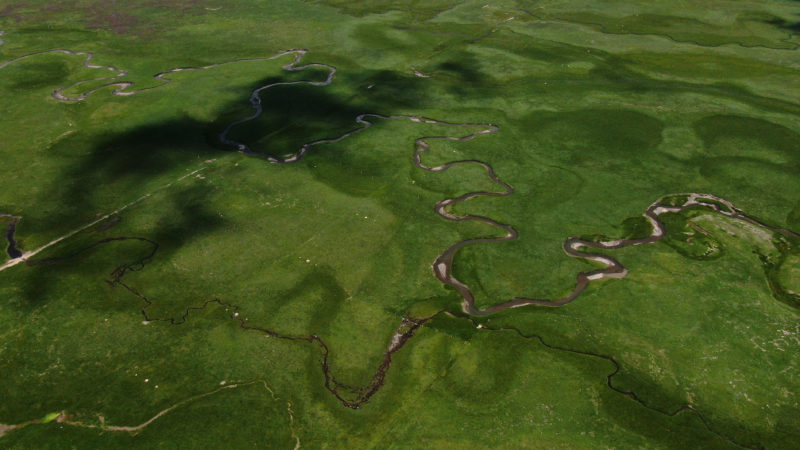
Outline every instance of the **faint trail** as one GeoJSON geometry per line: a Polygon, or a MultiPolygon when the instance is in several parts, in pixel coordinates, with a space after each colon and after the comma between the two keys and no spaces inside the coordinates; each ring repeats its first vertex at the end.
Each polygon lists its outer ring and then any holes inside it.
{"type": "Polygon", "coordinates": [[[33,250],[21,253],[18,257],[11,259],[4,264],[0,266],[0,271],[4,270],[26,261],[44,250],[53,246],[105,220],[110,217],[119,213],[130,207],[135,205],[157,193],[165,189],[170,187],[174,184],[205,169],[205,167],[203,167],[184,175],[177,179],[120,207],[113,211],[104,215],[93,221],[71,231],[33,250]]]}
{"type": "MultiPolygon", "coordinates": [[[[270,389],[265,380],[254,380],[243,382],[236,382],[219,387],[211,391],[193,396],[178,402],[171,406],[159,412],[141,424],[133,426],[121,426],[107,425],[105,417],[97,414],[98,424],[84,422],[73,420],[74,416],[69,414],[65,411],[61,411],[54,419],[57,423],[76,427],[116,432],[127,432],[133,434],[137,433],[165,415],[180,407],[226,390],[230,390],[257,384],[262,384],[267,391],[272,395],[273,400],[278,400],[271,388],[270,389]]],[[[15,425],[8,425],[0,424],[0,437],[10,431],[34,424],[46,423],[46,420],[38,419],[15,425]]],[[[289,407],[290,423],[294,420],[289,407]]]]}
{"type": "MultiPolygon", "coordinates": [[[[283,164],[297,162],[315,145],[338,142],[371,127],[374,123],[367,119],[406,120],[411,122],[459,127],[482,127],[480,131],[462,136],[428,136],[415,139],[414,166],[426,171],[441,172],[457,165],[470,164],[482,167],[492,182],[502,188],[501,192],[475,191],[437,202],[433,209],[443,218],[453,221],[476,221],[501,229],[506,233],[502,237],[468,239],[451,245],[434,261],[432,268],[435,276],[445,284],[453,286],[463,297],[462,308],[466,314],[484,315],[506,309],[529,305],[558,306],[568,303],[581,294],[591,281],[607,278],[622,278],[628,271],[613,258],[580,250],[584,248],[613,249],[654,242],[664,237],[664,227],[657,217],[664,212],[678,212],[690,207],[699,206],[785,234],[799,235],[789,230],[769,226],[745,215],[726,200],[707,194],[690,194],[682,206],[671,206],[654,202],[644,214],[653,226],[654,232],[647,238],[592,242],[573,237],[564,241],[564,250],[568,255],[601,263],[605,268],[578,274],[578,282],[572,293],[566,297],[556,300],[518,298],[483,309],[475,309],[473,296],[468,286],[452,276],[453,257],[460,248],[479,242],[497,242],[517,239],[518,233],[513,227],[482,216],[453,214],[448,210],[454,205],[481,196],[501,197],[511,195],[514,191],[510,185],[500,179],[489,164],[478,160],[453,161],[437,166],[428,166],[422,163],[422,155],[430,150],[430,140],[469,141],[482,135],[497,133],[498,126],[487,123],[451,123],[418,116],[400,115],[360,114],[355,120],[360,126],[336,138],[322,139],[305,144],[295,154],[285,158],[254,151],[245,143],[229,139],[228,134],[235,126],[254,120],[263,112],[260,96],[261,92],[272,87],[299,84],[326,86],[332,82],[337,68],[326,64],[315,63],[299,65],[307,50],[301,49],[290,50],[265,58],[240,59],[207,66],[172,69],[153,76],[163,84],[137,90],[126,90],[133,86],[132,82],[114,81],[126,75],[125,71],[112,66],[92,65],[93,53],[54,49],[22,56],[0,64],[0,69],[20,60],[47,53],[60,53],[75,56],[85,56],[84,67],[91,69],[104,69],[114,72],[113,76],[84,80],[56,90],[52,96],[59,101],[81,101],[100,89],[116,87],[111,95],[126,96],[163,86],[171,81],[166,75],[180,71],[201,70],[238,62],[271,60],[289,54],[295,54],[294,61],[282,67],[289,71],[299,71],[312,67],[326,68],[329,72],[325,80],[319,81],[306,80],[272,83],[252,91],[249,100],[254,112],[249,116],[229,124],[220,135],[220,141],[244,154],[264,158],[273,163],[283,164]],[[106,80],[110,82],[73,97],[64,96],[63,92],[86,83],[106,80]],[[717,201],[726,208],[702,202],[703,199],[717,201]]],[[[127,240],[139,240],[153,245],[151,252],[139,260],[116,268],[109,283],[122,286],[145,303],[141,311],[146,323],[163,321],[175,326],[185,323],[191,311],[201,310],[213,303],[233,310],[230,316],[244,330],[258,332],[273,338],[317,344],[322,352],[321,364],[326,388],[345,406],[356,409],[368,401],[383,385],[394,354],[402,348],[426,322],[443,312],[424,318],[405,318],[395,332],[379,366],[369,383],[360,387],[348,386],[336,380],[330,372],[329,359],[330,349],[318,335],[300,336],[283,335],[266,328],[249,325],[248,319],[240,317],[239,306],[217,299],[209,300],[198,307],[189,307],[181,317],[150,317],[147,312],[153,301],[122,280],[126,272],[141,270],[157,252],[158,244],[145,238],[121,237],[102,240],[68,257],[36,261],[31,263],[45,264],[72,257],[106,243],[127,240]]],[[[662,411],[648,405],[635,394],[615,387],[610,380],[620,371],[620,366],[612,357],[550,345],[538,336],[527,336],[518,330],[509,328],[525,338],[535,338],[548,348],[607,359],[617,368],[607,378],[607,384],[613,390],[633,399],[646,408],[671,416],[687,410],[697,415],[708,430],[737,445],[743,445],[715,431],[703,416],[690,405],[685,405],[673,412],[662,411]]],[[[183,404],[237,386],[233,384],[180,402],[158,413],[143,423],[135,426],[106,426],[101,416],[99,425],[74,422],[64,413],[58,416],[58,421],[70,425],[114,431],[137,432],[183,404]]],[[[152,195],[154,191],[32,251],[23,253],[0,267],[0,271],[17,264],[139,202],[152,195]]],[[[12,425],[0,425],[0,434],[16,427],[12,425]]],[[[176,182],[203,170],[199,169],[180,178],[176,182]]],[[[293,424],[293,416],[290,402],[288,410],[293,424]]],[[[492,329],[483,325],[477,327],[500,331],[506,329],[492,329]]],[[[294,434],[297,449],[301,443],[294,434]]],[[[171,186],[174,181],[157,190],[171,186]]]]}
{"type": "Polygon", "coordinates": [[[156,317],[149,315],[147,311],[154,302],[135,288],[125,283],[123,279],[128,272],[141,270],[154,256],[158,248],[158,243],[148,239],[135,237],[105,239],[65,257],[45,261],[48,263],[61,261],[72,258],[90,249],[106,243],[125,240],[136,240],[148,242],[151,246],[151,251],[140,259],[117,267],[112,273],[112,278],[106,281],[113,286],[121,286],[144,302],[145,306],[140,311],[144,319],[143,324],[147,325],[153,322],[165,322],[171,325],[181,325],[185,323],[192,312],[204,310],[212,303],[231,310],[229,317],[238,323],[239,327],[244,330],[262,333],[268,337],[291,341],[313,343],[319,346],[322,353],[321,367],[325,380],[324,386],[330,392],[345,406],[352,409],[357,409],[369,400],[384,385],[386,375],[391,365],[393,354],[400,350],[423,324],[439,313],[425,318],[403,318],[391,340],[382,360],[371,379],[366,385],[358,387],[347,385],[340,382],[333,376],[329,363],[330,349],[323,339],[314,334],[307,336],[297,336],[282,334],[264,327],[251,325],[246,317],[242,317],[239,306],[225,302],[217,298],[205,301],[199,306],[189,306],[180,317],[156,317]]]}
{"type": "Polygon", "coordinates": [[[322,352],[321,368],[325,379],[325,388],[330,392],[346,407],[357,409],[371,398],[383,385],[392,361],[393,354],[400,350],[423,324],[439,313],[423,318],[403,318],[391,339],[383,358],[370,381],[363,386],[352,386],[341,383],[333,376],[329,363],[330,349],[323,339],[316,335],[298,336],[283,334],[264,327],[250,325],[247,318],[241,316],[239,305],[225,302],[217,298],[205,301],[199,306],[188,306],[180,317],[157,317],[149,315],[148,310],[153,304],[153,300],[122,280],[130,272],[140,271],[153,259],[159,248],[159,243],[147,238],[122,236],[101,239],[68,255],[38,260],[30,260],[26,263],[32,266],[44,266],[68,261],[106,244],[128,241],[137,241],[149,245],[149,250],[142,256],[135,260],[116,267],[111,273],[111,278],[105,281],[112,286],[121,286],[141,300],[144,304],[140,311],[144,319],[143,324],[148,325],[154,322],[164,322],[170,325],[184,325],[192,312],[205,310],[210,304],[216,304],[230,311],[230,319],[236,321],[242,330],[260,332],[268,337],[291,341],[314,343],[318,345],[322,352]]]}
{"type": "Polygon", "coordinates": [[[291,401],[287,401],[287,411],[289,415],[289,427],[291,434],[292,438],[295,439],[295,443],[294,450],[299,450],[301,447],[301,442],[299,436],[296,432],[294,426],[294,413],[292,409],[292,405],[291,401]]]}
{"type": "Polygon", "coordinates": [[[58,423],[85,428],[98,428],[107,431],[124,432],[135,433],[150,425],[161,417],[186,404],[215,394],[225,390],[235,389],[239,387],[258,383],[258,380],[246,383],[238,384],[231,384],[220,387],[212,391],[194,396],[179,402],[159,412],[146,421],[138,425],[132,426],[114,426],[105,424],[105,419],[102,415],[98,415],[99,424],[89,424],[72,420],[66,412],[62,412],[56,420],[58,423]]]}
{"type": "Polygon", "coordinates": [[[418,77],[423,78],[429,78],[432,76],[428,75],[427,75],[412,67],[411,69],[413,74],[418,77]]]}
{"type": "Polygon", "coordinates": [[[29,424],[35,423],[33,422],[28,422],[30,423],[20,424],[0,424],[0,438],[4,436],[8,432],[23,428],[29,424]]]}

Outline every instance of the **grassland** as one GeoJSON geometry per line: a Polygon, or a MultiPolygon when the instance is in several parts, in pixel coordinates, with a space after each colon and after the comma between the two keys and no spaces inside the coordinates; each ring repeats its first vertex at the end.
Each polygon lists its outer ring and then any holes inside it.
{"type": "Polygon", "coordinates": [[[640,237],[652,231],[640,216],[651,203],[671,193],[704,192],[719,195],[763,223],[800,232],[800,100],[798,3],[789,1],[718,1],[678,6],[673,2],[359,2],[156,2],[9,3],[0,10],[0,66],[0,90],[0,215],[0,230],[16,217],[15,246],[25,253],[67,236],[23,263],[0,271],[0,446],[9,448],[182,447],[270,447],[788,448],[800,439],[800,352],[800,241],[700,207],[662,216],[667,236],[657,243],[605,251],[629,269],[624,279],[598,281],[572,303],[560,308],[521,307],[478,319],[465,315],[457,292],[436,280],[430,265],[449,245],[469,238],[503,236],[503,230],[475,221],[447,221],[433,210],[436,202],[472,191],[499,192],[481,167],[465,163],[437,173],[414,166],[415,140],[427,136],[463,137],[482,128],[375,118],[373,127],[339,141],[317,145],[296,164],[276,164],[236,152],[217,138],[229,123],[251,115],[250,92],[263,85],[327,79],[324,66],[287,72],[294,54],[267,59],[289,49],[309,49],[302,62],[328,64],[338,70],[330,85],[279,85],[261,92],[262,116],[231,129],[231,137],[266,155],[291,155],[305,143],[345,135],[361,113],[426,117],[451,123],[495,124],[499,130],[468,141],[434,140],[421,162],[430,167],[463,160],[482,160],[515,189],[512,196],[476,198],[450,207],[451,214],[484,216],[516,228],[518,240],[469,245],[457,252],[451,269],[484,307],[519,296],[557,299],[574,289],[576,274],[598,266],[563,254],[562,243],[570,236],[640,237]],[[174,69],[256,59],[166,75],[170,83],[153,76],[174,69]],[[57,101],[50,94],[65,86],[64,95],[81,101],[57,101]]]}

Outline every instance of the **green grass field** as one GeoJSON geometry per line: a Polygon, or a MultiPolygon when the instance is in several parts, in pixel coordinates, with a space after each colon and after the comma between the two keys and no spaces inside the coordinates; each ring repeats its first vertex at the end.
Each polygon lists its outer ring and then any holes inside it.
{"type": "Polygon", "coordinates": [[[0,448],[596,448],[792,448],[800,438],[800,117],[800,2],[786,0],[669,1],[434,1],[130,2],[10,2],[0,6],[0,231],[15,223],[13,242],[26,260],[0,256],[0,448]],[[466,245],[454,256],[451,274],[470,288],[480,309],[518,297],[557,299],[573,291],[577,274],[602,266],[566,255],[561,245],[571,235],[603,240],[647,237],[654,229],[642,215],[652,202],[681,206],[689,193],[713,193],[771,229],[713,211],[732,212],[720,201],[660,215],[667,234],[658,243],[595,251],[617,259],[629,272],[623,279],[594,280],[576,300],[559,308],[528,306],[474,318],[463,312],[459,292],[435,278],[432,263],[449,245],[472,238],[501,238],[505,231],[476,220],[450,221],[435,212],[436,203],[472,192],[504,192],[475,162],[427,172],[414,164],[415,140],[425,138],[430,147],[420,162],[429,168],[459,161],[482,161],[515,190],[508,196],[481,196],[448,206],[449,214],[483,216],[516,229],[519,239],[466,245]],[[289,156],[311,141],[338,138],[359,127],[359,114],[421,118],[367,118],[373,126],[340,140],[313,145],[303,159],[286,165],[239,153],[218,138],[229,124],[253,114],[248,98],[254,89],[277,83],[259,94],[263,114],[231,128],[228,137],[264,155],[289,156]],[[289,49],[308,49],[296,67],[315,62],[337,68],[329,86],[324,65],[286,71],[296,55],[275,56],[289,49]],[[490,125],[499,130],[460,141],[490,125]]]}

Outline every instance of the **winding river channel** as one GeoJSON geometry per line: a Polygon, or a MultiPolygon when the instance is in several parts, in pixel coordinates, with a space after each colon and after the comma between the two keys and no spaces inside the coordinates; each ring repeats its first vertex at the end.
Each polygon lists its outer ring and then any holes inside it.
{"type": "MultiPolygon", "coordinates": [[[[246,58],[198,67],[176,68],[154,75],[161,84],[132,91],[133,82],[119,80],[128,73],[115,67],[92,64],[94,53],[52,49],[21,56],[0,64],[0,69],[22,60],[45,54],[61,54],[85,57],[83,64],[85,68],[111,71],[113,75],[79,81],[55,90],[51,96],[58,101],[74,102],[84,100],[99,90],[114,86],[113,96],[128,96],[163,86],[171,81],[166,75],[177,72],[203,70],[238,62],[271,60],[293,53],[294,61],[282,67],[289,71],[299,71],[312,67],[327,69],[329,74],[323,79],[271,83],[255,89],[249,97],[252,113],[227,125],[219,136],[220,142],[243,154],[263,158],[275,164],[296,163],[315,145],[338,142],[368,129],[378,120],[398,120],[416,123],[449,126],[455,130],[469,128],[478,130],[462,135],[424,136],[415,140],[413,163],[419,169],[431,172],[443,172],[458,165],[472,165],[481,167],[492,182],[500,188],[496,191],[477,191],[438,201],[433,208],[438,215],[449,221],[471,221],[486,224],[504,231],[502,236],[466,239],[449,245],[431,264],[433,275],[444,284],[451,286],[461,295],[463,312],[472,316],[482,316],[513,308],[526,306],[559,307],[572,302],[583,293],[592,282],[608,278],[624,278],[628,271],[616,258],[588,251],[592,249],[610,250],[656,242],[664,238],[666,231],[659,215],[701,207],[732,219],[741,220],[773,232],[800,238],[800,234],[783,228],[771,226],[746,215],[729,201],[713,195],[697,193],[681,194],[686,199],[679,205],[663,203],[664,197],[651,204],[643,214],[653,228],[651,234],[643,238],[593,241],[572,237],[565,240],[562,247],[566,255],[599,264],[604,267],[576,274],[576,287],[567,295],[558,299],[544,299],[519,297],[484,308],[477,308],[471,288],[453,275],[454,258],[460,249],[478,243],[510,241],[520,236],[514,227],[480,215],[457,215],[450,212],[453,206],[478,197],[502,197],[514,194],[514,188],[499,177],[488,163],[474,159],[453,161],[437,166],[427,166],[422,160],[434,141],[467,141],[498,132],[499,126],[488,123],[454,123],[413,115],[387,115],[367,113],[355,117],[357,127],[337,137],[318,140],[304,144],[295,154],[282,157],[254,151],[248,144],[229,137],[230,132],[237,126],[256,119],[262,114],[261,92],[274,87],[304,84],[323,87],[332,83],[337,69],[330,65],[317,63],[299,64],[308,51],[304,49],[287,50],[265,58],[246,58]],[[74,96],[69,96],[64,93],[85,83],[107,82],[74,96]]],[[[191,311],[201,310],[212,304],[231,310],[230,318],[237,321],[242,329],[261,333],[273,338],[317,344],[322,352],[321,363],[327,389],[345,406],[356,409],[367,402],[383,385],[394,354],[404,346],[419,328],[434,317],[448,312],[440,311],[426,318],[404,318],[393,335],[372,379],[366,385],[359,387],[348,386],[337,381],[332,374],[328,363],[330,351],[328,346],[318,335],[294,336],[280,334],[270,329],[252,325],[240,313],[238,306],[215,298],[200,305],[187,308],[182,317],[151,317],[146,311],[153,301],[122,279],[126,273],[142,269],[154,256],[159,243],[143,237],[105,238],[69,256],[36,260],[29,259],[38,253],[148,198],[151,192],[34,250],[21,252],[14,238],[20,217],[0,213],[9,225],[5,236],[8,243],[7,252],[11,259],[0,267],[0,271],[22,262],[32,265],[46,265],[75,257],[101,245],[130,240],[138,241],[151,248],[146,255],[136,261],[116,267],[109,284],[122,286],[145,303],[141,311],[146,323],[155,321],[178,325],[186,321],[191,311]]],[[[661,411],[647,404],[634,393],[615,387],[611,378],[619,372],[620,366],[612,357],[550,345],[537,335],[528,336],[515,329],[494,329],[469,318],[476,327],[494,331],[514,330],[524,338],[535,338],[549,348],[606,359],[614,364],[615,371],[608,375],[608,386],[617,392],[632,398],[645,407],[669,416],[688,411],[698,416],[709,430],[737,445],[743,445],[721,434],[690,404],[671,412],[661,411]]],[[[198,173],[199,169],[180,178],[176,182],[198,173]]]]}
{"type": "MultiPolygon", "coordinates": [[[[276,83],[286,85],[305,83],[315,85],[328,85],[336,69],[332,66],[321,64],[311,64],[297,68],[296,65],[308,51],[303,49],[298,49],[283,51],[267,57],[245,58],[240,58],[198,67],[177,67],[152,76],[161,83],[153,86],[137,89],[130,89],[136,84],[130,81],[124,81],[119,79],[128,75],[128,71],[109,65],[99,65],[92,62],[95,57],[94,52],[75,51],[57,48],[30,53],[0,63],[0,70],[15,63],[42,55],[51,54],[59,54],[84,57],[82,66],[88,69],[97,69],[111,71],[113,75],[82,80],[73,83],[56,89],[51,94],[54,99],[65,102],[76,102],[84,100],[94,93],[107,88],[114,87],[111,95],[124,97],[159,88],[164,86],[172,81],[167,75],[175,73],[189,71],[200,71],[237,63],[265,61],[273,60],[289,54],[296,55],[295,61],[282,67],[286,70],[296,71],[316,66],[333,69],[327,82],[296,82],[276,83]],[[74,96],[68,96],[65,92],[89,83],[103,82],[107,82],[74,96]]],[[[0,30],[0,36],[4,32],[0,30]]],[[[0,45],[4,41],[0,40],[0,45]]]]}
{"type": "Polygon", "coordinates": [[[459,250],[469,245],[480,243],[510,241],[518,238],[519,234],[513,226],[498,222],[488,217],[473,215],[454,215],[447,210],[457,204],[479,197],[502,197],[514,194],[513,187],[501,179],[487,162],[476,160],[465,160],[453,161],[437,166],[427,166],[422,161],[422,155],[430,150],[430,140],[469,141],[481,136],[498,132],[499,126],[488,123],[453,123],[419,116],[403,115],[385,115],[370,113],[358,115],[354,120],[360,126],[334,138],[322,139],[304,144],[296,153],[286,157],[281,157],[254,151],[247,144],[227,138],[229,133],[235,126],[257,119],[262,113],[260,93],[272,87],[296,84],[309,84],[317,86],[326,86],[332,82],[336,69],[331,66],[320,64],[297,65],[306,50],[296,50],[297,56],[293,63],[284,67],[288,70],[299,70],[313,66],[329,68],[329,73],[325,81],[302,81],[273,83],[258,88],[251,93],[250,102],[254,111],[250,116],[230,123],[220,135],[220,142],[234,147],[243,154],[264,158],[273,163],[284,164],[297,162],[315,145],[339,142],[372,126],[374,122],[368,119],[403,120],[419,123],[483,129],[464,136],[427,136],[416,139],[412,162],[419,169],[434,172],[442,172],[454,166],[466,164],[477,165],[484,169],[489,179],[501,188],[499,192],[481,191],[469,192],[458,197],[441,200],[435,204],[434,209],[441,217],[451,221],[475,221],[501,229],[506,234],[498,237],[481,237],[468,239],[454,243],[444,250],[433,262],[432,269],[435,276],[443,283],[456,289],[462,298],[462,311],[473,316],[483,316],[509,309],[532,305],[547,307],[558,307],[568,304],[580,296],[589,286],[591,282],[609,278],[624,278],[629,271],[615,258],[584,250],[593,249],[610,250],[657,242],[665,236],[665,227],[658,217],[665,212],[677,213],[691,207],[702,207],[730,218],[742,220],[768,230],[796,237],[800,234],[784,228],[771,226],[746,215],[729,201],[711,194],[695,193],[668,195],[651,204],[643,214],[652,226],[651,235],[642,238],[593,241],[572,237],[565,240],[562,247],[567,255],[603,265],[600,269],[577,273],[575,286],[569,294],[559,299],[550,299],[519,297],[484,308],[476,308],[474,295],[469,287],[453,275],[454,258],[459,250]],[[686,198],[682,205],[669,205],[661,203],[664,198],[682,196],[686,198]]]}
{"type": "MultiPolygon", "coordinates": [[[[629,271],[616,259],[602,254],[589,252],[583,249],[593,249],[611,250],[657,242],[664,238],[666,232],[664,224],[659,219],[660,215],[666,213],[678,213],[688,208],[701,207],[733,219],[741,220],[771,231],[799,238],[800,234],[784,228],[771,226],[746,215],[727,200],[710,194],[690,193],[666,196],[670,197],[686,197],[685,201],[679,205],[669,205],[661,203],[664,197],[650,205],[643,214],[652,226],[652,231],[649,236],[635,239],[620,239],[604,241],[593,241],[572,237],[565,240],[562,247],[566,254],[570,256],[601,264],[604,268],[578,273],[576,286],[567,296],[553,300],[547,299],[516,297],[509,301],[493,305],[483,309],[476,308],[473,295],[469,287],[451,275],[454,254],[461,248],[471,243],[485,241],[480,239],[465,240],[454,244],[438,257],[434,264],[435,275],[443,282],[456,288],[463,298],[462,308],[465,313],[478,316],[486,315],[508,309],[532,305],[550,307],[563,306],[573,301],[584,292],[591,282],[608,278],[624,278],[629,271]]],[[[511,240],[517,238],[517,233],[511,228],[506,236],[495,240],[511,240]]],[[[505,229],[510,227],[497,224],[505,229]]]]}
{"type": "MultiPolygon", "coordinates": [[[[691,207],[702,207],[731,218],[745,221],[771,231],[798,237],[798,233],[782,228],[768,225],[746,215],[729,201],[711,194],[694,193],[684,194],[686,201],[680,205],[667,205],[657,201],[650,205],[643,214],[652,226],[652,233],[644,238],[592,241],[571,237],[565,240],[562,247],[567,255],[600,264],[603,268],[577,273],[575,288],[563,298],[553,299],[518,297],[483,308],[476,307],[474,295],[469,287],[453,275],[453,264],[457,252],[466,246],[478,243],[510,241],[518,238],[519,234],[513,226],[498,222],[488,217],[473,215],[456,215],[449,212],[451,207],[477,197],[502,197],[514,194],[513,187],[501,179],[487,162],[476,160],[459,160],[436,166],[427,166],[422,161],[422,155],[430,150],[430,142],[435,140],[468,141],[480,136],[498,132],[498,126],[490,123],[453,123],[414,115],[386,115],[371,113],[359,114],[355,119],[357,127],[337,137],[317,140],[305,144],[293,154],[282,157],[255,151],[248,144],[229,138],[230,132],[239,125],[255,120],[262,114],[261,93],[270,88],[303,84],[321,87],[331,85],[337,70],[334,66],[320,63],[300,64],[309,50],[297,49],[282,51],[268,57],[238,59],[197,67],[175,68],[153,75],[161,84],[132,91],[133,82],[118,80],[129,72],[112,66],[92,64],[94,53],[62,49],[50,49],[17,57],[0,64],[0,69],[19,61],[45,54],[62,54],[85,57],[83,66],[89,69],[101,69],[112,71],[114,75],[83,80],[55,90],[51,95],[58,101],[81,101],[100,89],[115,87],[111,94],[115,96],[127,96],[164,86],[172,80],[167,75],[183,71],[198,71],[240,62],[273,60],[286,55],[294,55],[294,59],[282,68],[288,71],[302,71],[312,67],[328,70],[325,79],[275,82],[257,88],[250,93],[251,114],[228,124],[219,135],[220,142],[246,155],[260,157],[278,165],[298,162],[313,146],[341,141],[372,126],[375,120],[405,120],[417,123],[475,128],[481,130],[462,136],[427,136],[416,139],[412,162],[419,169],[434,172],[442,172],[457,165],[477,165],[484,169],[489,179],[501,189],[495,192],[483,191],[469,192],[458,197],[441,200],[434,205],[435,212],[449,221],[475,221],[499,228],[505,235],[497,237],[478,237],[452,243],[432,263],[433,274],[443,283],[453,287],[462,296],[462,310],[467,314],[479,316],[528,305],[548,307],[564,306],[579,297],[593,281],[609,278],[624,278],[628,270],[615,258],[587,251],[591,249],[609,250],[657,242],[665,236],[664,224],[657,217],[666,212],[678,212],[691,207]],[[63,93],[84,84],[102,81],[108,82],[72,97],[63,93]]],[[[9,243],[8,254],[12,260],[1,268],[6,268],[25,255],[15,246],[14,235],[20,217],[3,215],[9,219],[6,237],[9,243]]]]}

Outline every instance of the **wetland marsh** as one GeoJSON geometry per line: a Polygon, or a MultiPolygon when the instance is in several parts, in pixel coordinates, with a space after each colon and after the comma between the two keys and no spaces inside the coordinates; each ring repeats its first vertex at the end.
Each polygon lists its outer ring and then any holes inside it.
{"type": "Polygon", "coordinates": [[[0,219],[4,251],[0,257],[0,394],[0,446],[9,448],[108,447],[269,447],[786,448],[799,439],[800,296],[795,278],[800,260],[800,52],[797,2],[741,0],[677,6],[672,2],[361,2],[135,2],[121,10],[107,2],[89,1],[71,5],[12,2],[0,11],[0,219]]]}

